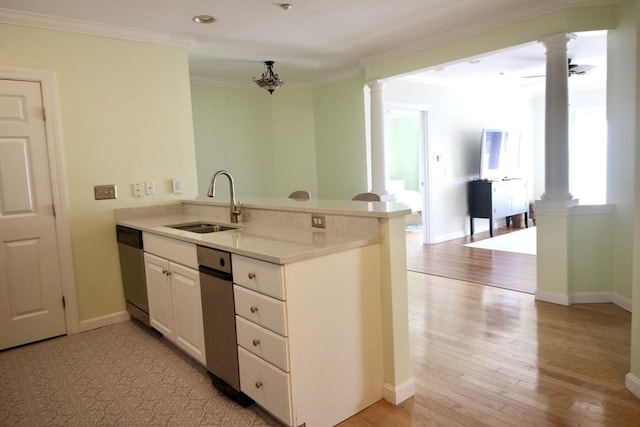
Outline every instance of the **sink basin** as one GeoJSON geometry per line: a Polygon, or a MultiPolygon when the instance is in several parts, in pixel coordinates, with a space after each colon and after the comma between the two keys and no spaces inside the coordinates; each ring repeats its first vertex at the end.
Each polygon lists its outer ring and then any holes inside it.
{"type": "Polygon", "coordinates": [[[182,224],[168,225],[167,227],[176,229],[186,231],[203,234],[206,233],[210,233],[235,229],[231,227],[218,224],[205,222],[195,222],[193,223],[186,223],[182,224]]]}

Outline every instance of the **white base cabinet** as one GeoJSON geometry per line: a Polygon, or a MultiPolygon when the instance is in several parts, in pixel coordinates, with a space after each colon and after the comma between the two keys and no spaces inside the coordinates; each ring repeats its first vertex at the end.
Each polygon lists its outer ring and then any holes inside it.
{"type": "Polygon", "coordinates": [[[144,256],[151,326],[157,330],[182,350],[203,365],[206,364],[199,274],[198,270],[159,256],[153,255],[150,251],[162,254],[186,249],[187,256],[177,258],[192,265],[197,264],[194,245],[158,236],[149,237],[145,233],[145,252],[144,256]],[[189,245],[193,247],[193,261],[188,254],[191,249],[189,245]],[[147,239],[152,242],[147,245],[147,239]]]}
{"type": "Polygon", "coordinates": [[[376,244],[286,265],[277,265],[232,254],[241,390],[287,426],[333,426],[369,406],[382,398],[383,378],[380,266],[380,245],[376,244]]]}

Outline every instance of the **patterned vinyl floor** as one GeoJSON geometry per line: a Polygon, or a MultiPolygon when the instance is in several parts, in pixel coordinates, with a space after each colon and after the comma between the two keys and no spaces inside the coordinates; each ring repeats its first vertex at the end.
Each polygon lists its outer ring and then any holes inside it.
{"type": "Polygon", "coordinates": [[[212,386],[205,369],[152,331],[130,320],[106,327],[74,335],[60,337],[0,352],[0,426],[250,426],[279,426],[277,422],[255,405],[243,408],[222,395],[212,386]]]}

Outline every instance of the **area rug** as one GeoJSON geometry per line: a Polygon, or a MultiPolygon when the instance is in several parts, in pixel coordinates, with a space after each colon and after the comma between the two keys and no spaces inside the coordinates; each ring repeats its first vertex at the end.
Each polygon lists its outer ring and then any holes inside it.
{"type": "Polygon", "coordinates": [[[501,251],[521,253],[525,254],[536,255],[536,227],[530,227],[524,229],[495,237],[463,245],[468,247],[501,251]]]}

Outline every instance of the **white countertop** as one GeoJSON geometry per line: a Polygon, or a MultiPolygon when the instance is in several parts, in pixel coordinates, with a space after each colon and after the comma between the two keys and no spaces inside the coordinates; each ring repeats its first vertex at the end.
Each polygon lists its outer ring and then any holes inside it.
{"type": "Polygon", "coordinates": [[[231,224],[216,221],[216,223],[237,227],[238,229],[202,234],[175,229],[166,226],[194,222],[200,222],[202,218],[196,216],[181,214],[122,220],[118,220],[117,224],[197,244],[231,252],[279,264],[291,263],[353,248],[364,246],[378,242],[379,238],[369,238],[340,235],[336,236],[324,233],[290,229],[282,227],[256,226],[231,224]]]}
{"type": "MultiPolygon", "coordinates": [[[[228,222],[213,219],[207,215],[193,213],[193,209],[186,209],[185,206],[219,207],[230,206],[227,199],[196,198],[192,200],[184,200],[180,204],[173,204],[136,208],[116,209],[116,220],[117,224],[197,244],[231,252],[279,264],[290,263],[380,242],[376,226],[373,232],[363,232],[354,227],[334,231],[293,226],[286,222],[277,224],[261,221],[232,224],[228,222]],[[167,226],[195,222],[205,222],[237,227],[236,229],[202,234],[175,229],[167,226]]],[[[253,198],[242,199],[243,209],[265,211],[289,212],[298,216],[307,212],[352,219],[358,224],[382,218],[403,216],[411,212],[404,204],[389,202],[367,202],[311,199],[307,201],[297,201],[289,199],[253,198]],[[361,221],[353,217],[363,217],[361,221]]]]}

